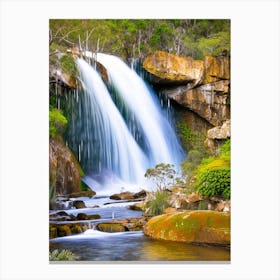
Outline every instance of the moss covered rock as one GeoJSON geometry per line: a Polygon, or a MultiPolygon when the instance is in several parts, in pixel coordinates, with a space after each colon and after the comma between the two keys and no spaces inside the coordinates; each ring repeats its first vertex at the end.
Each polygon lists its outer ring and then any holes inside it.
{"type": "Polygon", "coordinates": [[[185,211],[181,213],[167,214],[154,217],[148,221],[144,228],[144,233],[147,235],[157,239],[176,241],[181,241],[193,243],[198,243],[218,245],[230,245],[230,214],[213,211],[185,211]]]}
{"type": "Polygon", "coordinates": [[[97,231],[98,230],[104,232],[114,233],[115,232],[123,232],[128,231],[127,227],[123,226],[125,225],[114,223],[101,223],[96,226],[97,231]]]}

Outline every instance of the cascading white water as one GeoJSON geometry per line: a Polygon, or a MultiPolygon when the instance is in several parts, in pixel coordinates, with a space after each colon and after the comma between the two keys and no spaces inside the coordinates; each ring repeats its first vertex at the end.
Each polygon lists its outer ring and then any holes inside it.
{"type": "MultiPolygon", "coordinates": [[[[159,163],[167,163],[174,164],[177,168],[183,157],[183,152],[173,129],[163,114],[159,102],[140,77],[122,61],[118,57],[102,54],[97,54],[98,60],[106,67],[110,82],[109,91],[95,68],[82,59],[77,59],[77,64],[83,88],[68,96],[67,107],[69,114],[68,140],[69,146],[75,153],[87,174],[83,180],[99,194],[104,194],[126,190],[135,191],[155,188],[144,176],[147,169],[153,167],[159,163]]],[[[87,54],[92,57],[91,53],[87,54]]]]}
{"type": "Polygon", "coordinates": [[[141,150],[129,131],[121,115],[114,104],[106,87],[99,75],[89,64],[82,59],[77,59],[77,63],[83,84],[85,95],[87,96],[85,109],[87,118],[93,123],[94,134],[91,134],[91,130],[86,132],[96,139],[88,139],[97,142],[96,148],[98,148],[99,155],[98,155],[101,166],[101,172],[108,170],[125,182],[131,184],[143,184],[143,175],[148,165],[147,159],[145,155],[141,150]]]}
{"type": "MultiPolygon", "coordinates": [[[[153,98],[150,91],[142,79],[138,76],[136,72],[127,66],[120,58],[110,55],[99,53],[97,55],[97,61],[101,63],[107,70],[111,82],[116,89],[118,94],[122,99],[125,104],[126,109],[130,110],[136,120],[135,122],[140,130],[146,146],[149,159],[150,166],[160,163],[169,163],[178,166],[182,159],[182,150],[175,133],[166,119],[162,114],[160,110],[160,107],[153,98]]],[[[92,56],[91,52],[86,52],[86,55],[92,56]]]]}

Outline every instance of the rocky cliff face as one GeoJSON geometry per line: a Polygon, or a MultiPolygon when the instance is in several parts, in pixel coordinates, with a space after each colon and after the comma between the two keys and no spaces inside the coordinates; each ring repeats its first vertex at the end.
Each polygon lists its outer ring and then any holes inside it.
{"type": "Polygon", "coordinates": [[[49,144],[49,158],[50,180],[50,185],[54,186],[56,194],[62,195],[69,194],[74,192],[78,192],[80,189],[80,167],[76,159],[68,147],[63,142],[62,138],[58,137],[54,139],[50,139],[49,144]]]}
{"type": "Polygon", "coordinates": [[[230,62],[229,57],[216,57],[206,56],[203,61],[199,60],[194,60],[189,57],[179,57],[165,52],[159,51],[147,57],[143,63],[143,67],[151,74],[151,83],[155,84],[161,93],[165,94],[171,99],[193,111],[213,125],[216,126],[222,125],[224,121],[230,118],[230,62]]]}

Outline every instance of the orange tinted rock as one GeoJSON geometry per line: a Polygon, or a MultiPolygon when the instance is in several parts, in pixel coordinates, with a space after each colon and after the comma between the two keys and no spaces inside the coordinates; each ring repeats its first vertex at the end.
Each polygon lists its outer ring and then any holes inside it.
{"type": "Polygon", "coordinates": [[[201,201],[202,199],[200,195],[196,193],[192,193],[187,196],[187,201],[192,203],[195,202],[201,201]]]}
{"type": "Polygon", "coordinates": [[[230,58],[227,56],[214,57],[210,56],[205,56],[204,60],[205,72],[205,77],[203,81],[203,85],[204,84],[215,82],[219,80],[229,80],[230,78],[230,58]]]}
{"type": "Polygon", "coordinates": [[[222,245],[230,245],[230,217],[229,213],[224,213],[213,211],[185,211],[181,213],[165,214],[151,218],[144,227],[144,233],[147,235],[157,239],[176,241],[181,241],[193,243],[217,244],[222,245]]]}
{"type": "Polygon", "coordinates": [[[190,57],[181,57],[165,52],[161,51],[157,51],[150,55],[145,59],[143,63],[143,67],[150,73],[154,75],[153,82],[162,83],[184,83],[188,82],[192,84],[190,85],[193,87],[201,83],[203,79],[204,69],[204,62],[200,60],[195,60],[190,57]]]}

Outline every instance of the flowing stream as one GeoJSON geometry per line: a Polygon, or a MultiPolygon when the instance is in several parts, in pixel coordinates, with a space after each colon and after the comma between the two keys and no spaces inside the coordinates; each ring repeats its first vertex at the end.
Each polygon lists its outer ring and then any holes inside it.
{"type": "MultiPolygon", "coordinates": [[[[95,224],[102,222],[111,222],[113,218],[117,219],[129,217],[139,217],[143,214],[139,211],[128,210],[127,206],[134,203],[121,203],[105,204],[114,202],[107,197],[101,196],[97,196],[90,199],[78,198],[76,199],[84,199],[85,203],[88,208],[80,209],[76,209],[64,210],[69,214],[77,215],[79,213],[85,213],[89,215],[94,214],[98,214],[102,217],[98,220],[84,221],[91,224],[91,228],[83,233],[75,235],[51,239],[51,249],[67,249],[72,251],[78,257],[78,261],[124,261],[128,262],[167,261],[229,261],[230,257],[230,250],[222,247],[192,245],[184,242],[179,242],[156,240],[144,235],[143,231],[134,231],[115,233],[108,233],[95,230],[95,224]],[[100,208],[89,208],[96,205],[100,208]]],[[[70,223],[68,222],[58,222],[61,223],[70,223]]]]}

